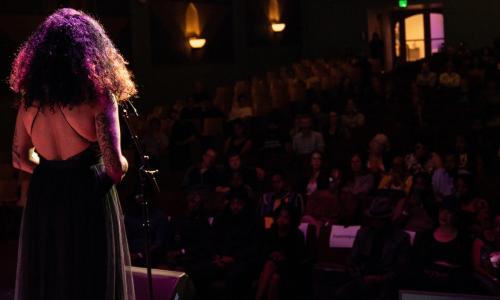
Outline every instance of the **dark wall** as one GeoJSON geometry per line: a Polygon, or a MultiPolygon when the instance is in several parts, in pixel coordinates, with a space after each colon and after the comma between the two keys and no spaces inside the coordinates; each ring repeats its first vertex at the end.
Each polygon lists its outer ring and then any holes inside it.
{"type": "Polygon", "coordinates": [[[481,47],[487,45],[491,45],[493,40],[500,37],[500,1],[496,0],[444,0],[445,24],[445,32],[448,43],[455,44],[461,41],[465,41],[470,47],[475,48],[481,47]]]}
{"type": "MultiPolygon", "coordinates": [[[[367,11],[371,9],[382,10],[389,14],[391,10],[397,7],[398,0],[363,0],[353,1],[331,0],[312,0],[304,2],[306,7],[305,20],[304,42],[305,54],[311,56],[327,56],[333,54],[345,54],[351,52],[358,53],[366,51],[367,11]]],[[[461,41],[465,41],[470,47],[475,48],[491,45],[493,40],[500,37],[500,0],[446,0],[440,1],[408,0],[409,4],[428,4],[434,2],[442,2],[445,15],[445,31],[447,43],[456,44],[461,41]]]]}
{"type": "Polygon", "coordinates": [[[132,0],[132,23],[136,25],[133,29],[133,55],[132,63],[143,87],[143,97],[149,103],[167,103],[178,98],[185,98],[190,92],[196,79],[203,81],[210,87],[229,84],[237,79],[249,78],[253,74],[262,73],[272,68],[298,60],[303,56],[302,46],[303,40],[303,0],[286,0],[283,5],[283,21],[288,23],[286,32],[279,34],[268,33],[261,23],[265,10],[262,3],[254,0],[238,1],[193,1],[197,6],[199,15],[203,25],[202,36],[208,40],[204,49],[193,51],[188,47],[183,30],[183,20],[188,1],[178,0],[163,1],[153,0],[149,5],[141,5],[132,0]],[[148,34],[150,40],[149,47],[142,47],[147,41],[148,34]]]}
{"type": "MultiPolygon", "coordinates": [[[[397,0],[282,0],[284,20],[287,24],[287,30],[282,36],[266,32],[265,15],[265,0],[201,0],[193,1],[200,7],[199,12],[206,28],[207,47],[199,53],[191,54],[177,19],[182,19],[188,0],[128,0],[125,5],[121,0],[98,1],[68,0],[49,0],[31,1],[26,6],[14,1],[0,0],[0,76],[5,79],[15,50],[44,17],[60,5],[66,5],[84,8],[100,18],[117,45],[131,64],[145,102],[168,102],[188,94],[195,80],[202,80],[212,87],[250,76],[304,57],[325,57],[348,54],[366,53],[368,29],[367,13],[371,9],[382,9],[389,13],[397,4],[397,0]]],[[[491,44],[493,39],[500,36],[500,0],[443,0],[447,42],[454,44],[464,39],[473,48],[491,44]]],[[[1,95],[5,93],[6,85],[3,79],[0,84],[1,95]]],[[[409,4],[426,3],[430,1],[415,1],[409,4]]]]}
{"type": "Polygon", "coordinates": [[[346,1],[324,0],[315,0],[311,1],[305,1],[305,15],[304,46],[305,54],[314,57],[318,57],[349,54],[350,53],[358,53],[364,51],[366,42],[363,36],[367,29],[367,22],[365,1],[346,1]]]}

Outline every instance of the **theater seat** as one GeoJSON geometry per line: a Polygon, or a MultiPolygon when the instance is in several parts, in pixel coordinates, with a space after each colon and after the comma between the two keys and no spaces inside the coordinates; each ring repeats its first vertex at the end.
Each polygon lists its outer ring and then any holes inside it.
{"type": "Polygon", "coordinates": [[[318,240],[317,257],[315,267],[316,270],[336,272],[346,272],[350,258],[352,248],[334,248],[330,247],[330,236],[332,228],[332,225],[326,225],[321,228],[318,240]]]}
{"type": "Polygon", "coordinates": [[[202,135],[205,136],[210,137],[215,136],[219,136],[223,134],[224,123],[224,119],[222,118],[206,118],[203,120],[202,131],[202,135]]]}

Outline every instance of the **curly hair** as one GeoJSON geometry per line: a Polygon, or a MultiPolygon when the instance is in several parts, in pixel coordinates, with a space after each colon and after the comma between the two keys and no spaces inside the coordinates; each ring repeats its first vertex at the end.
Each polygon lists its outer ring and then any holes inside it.
{"type": "Polygon", "coordinates": [[[9,81],[10,88],[21,97],[21,102],[26,108],[35,104],[40,107],[47,106],[52,109],[56,105],[72,107],[87,102],[93,102],[110,93],[119,101],[127,99],[136,95],[137,91],[130,72],[126,67],[127,63],[113,44],[98,21],[83,12],[68,8],[64,8],[56,11],[44,21],[21,47],[13,63],[9,81]]]}

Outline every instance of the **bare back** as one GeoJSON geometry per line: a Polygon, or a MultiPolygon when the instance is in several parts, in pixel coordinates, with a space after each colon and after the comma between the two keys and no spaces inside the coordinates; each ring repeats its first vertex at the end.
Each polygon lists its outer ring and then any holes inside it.
{"type": "Polygon", "coordinates": [[[12,148],[13,166],[27,172],[32,173],[37,163],[31,161],[28,156],[29,149],[34,146],[39,154],[47,160],[65,160],[80,153],[86,149],[93,143],[97,142],[101,150],[106,171],[115,183],[120,182],[128,168],[128,163],[121,153],[120,142],[120,131],[117,101],[112,94],[110,98],[106,97],[97,101],[95,105],[84,104],[70,109],[57,106],[52,110],[48,109],[40,110],[36,107],[31,107],[26,110],[21,105],[18,110],[12,148]]]}
{"type": "Polygon", "coordinates": [[[40,110],[36,107],[30,107],[23,115],[22,121],[27,132],[30,136],[33,144],[39,154],[49,160],[65,160],[81,152],[87,148],[90,143],[97,141],[95,122],[95,108],[85,104],[71,109],[56,106],[54,110],[46,109],[40,110]]]}

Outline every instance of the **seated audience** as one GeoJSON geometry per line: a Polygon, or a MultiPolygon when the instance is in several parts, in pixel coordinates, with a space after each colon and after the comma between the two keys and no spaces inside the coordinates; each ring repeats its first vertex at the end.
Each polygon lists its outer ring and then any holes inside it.
{"type": "Polygon", "coordinates": [[[441,204],[439,211],[439,221],[438,225],[434,230],[419,237],[415,242],[417,265],[420,266],[423,272],[423,278],[420,282],[423,284],[423,288],[434,291],[449,292],[467,292],[471,284],[470,265],[471,245],[470,241],[464,233],[459,230],[458,223],[458,218],[457,205],[453,198],[446,198],[441,204]]]}
{"type": "Polygon", "coordinates": [[[414,148],[413,152],[405,156],[405,160],[406,166],[410,173],[414,175],[421,172],[426,172],[432,174],[436,168],[440,166],[439,160],[437,154],[430,152],[426,143],[422,141],[417,141],[414,148]]]}
{"type": "Polygon", "coordinates": [[[365,115],[358,111],[358,110],[353,99],[351,98],[347,100],[344,112],[341,116],[341,124],[348,129],[354,129],[359,128],[364,126],[365,122],[365,115]]]}
{"type": "Polygon", "coordinates": [[[472,152],[465,136],[460,134],[455,137],[455,150],[458,160],[458,171],[461,173],[466,173],[474,175],[480,175],[477,174],[478,168],[477,170],[478,159],[480,159],[477,154],[472,152]]]}
{"type": "Polygon", "coordinates": [[[498,281],[500,277],[500,215],[496,215],[494,222],[490,222],[489,226],[483,229],[483,233],[474,240],[472,251],[472,262],[474,271],[494,285],[498,285],[498,281]]]}
{"type": "Polygon", "coordinates": [[[454,181],[457,175],[457,162],[456,155],[452,153],[445,154],[444,166],[434,171],[432,176],[432,180],[433,190],[437,201],[440,202],[446,197],[451,196],[455,193],[455,188],[454,181]]]}
{"type": "Polygon", "coordinates": [[[202,286],[206,283],[205,273],[209,266],[212,260],[214,249],[212,238],[213,233],[200,194],[196,193],[190,193],[186,196],[187,206],[187,210],[186,215],[176,220],[175,232],[171,238],[171,243],[168,245],[166,255],[167,268],[187,272],[197,287],[202,290],[202,286]]]}
{"type": "Polygon", "coordinates": [[[202,156],[201,162],[196,165],[192,167],[186,172],[182,185],[185,191],[197,191],[210,192],[214,191],[220,177],[214,167],[214,163],[216,159],[217,154],[213,148],[207,148],[202,156]]]}
{"type": "Polygon", "coordinates": [[[303,218],[302,217],[302,222],[315,225],[318,237],[321,228],[325,223],[338,224],[341,218],[341,208],[338,200],[339,194],[335,189],[330,189],[328,179],[324,179],[319,181],[318,180],[317,190],[309,196],[307,200],[303,218]]]}
{"type": "Polygon", "coordinates": [[[265,192],[270,190],[271,186],[270,177],[269,179],[268,169],[263,165],[265,164],[257,163],[255,166],[255,177],[254,190],[256,194],[256,196],[260,199],[263,194],[265,192]]]}
{"type": "Polygon", "coordinates": [[[367,164],[367,169],[379,179],[382,173],[386,171],[387,166],[386,165],[386,156],[389,145],[388,137],[384,134],[376,134],[372,139],[369,144],[369,148],[367,164]]]}
{"type": "MultiPolygon", "coordinates": [[[[138,266],[146,266],[145,245],[146,237],[143,224],[144,224],[143,207],[142,203],[133,195],[128,198],[125,207],[125,215],[124,220],[132,264],[138,266]]],[[[164,251],[168,245],[167,232],[169,230],[167,218],[162,210],[152,205],[149,210],[149,215],[151,223],[151,244],[150,249],[151,265],[156,266],[162,262],[164,251]]]]}
{"type": "Polygon", "coordinates": [[[425,232],[432,229],[434,227],[433,216],[435,216],[435,204],[432,193],[429,176],[425,173],[420,173],[415,175],[413,184],[407,196],[400,199],[397,203],[394,210],[393,222],[399,227],[409,231],[418,232],[425,232]]]}
{"type": "Polygon", "coordinates": [[[284,166],[284,158],[286,158],[286,154],[291,152],[291,141],[289,136],[285,133],[281,131],[278,121],[271,119],[267,122],[265,129],[260,140],[258,151],[259,160],[263,163],[270,167],[280,168],[284,166]]]}
{"type": "Polygon", "coordinates": [[[350,170],[349,175],[346,180],[346,184],[344,189],[356,196],[364,196],[368,194],[372,191],[375,186],[375,179],[373,175],[367,172],[363,164],[363,160],[360,154],[356,154],[351,155],[350,170]]]}
{"type": "Polygon", "coordinates": [[[341,163],[346,157],[346,153],[350,150],[349,147],[350,137],[349,132],[346,128],[341,125],[337,112],[331,111],[329,114],[329,121],[326,129],[324,130],[323,135],[325,142],[325,151],[332,159],[332,163],[337,164],[341,163]]]}
{"type": "MultiPolygon", "coordinates": [[[[178,173],[193,164],[201,145],[207,148],[200,161],[186,172],[181,187],[188,193],[187,210],[166,220],[157,209],[152,208],[154,245],[152,256],[154,264],[189,273],[201,299],[292,299],[304,299],[304,273],[310,271],[304,257],[304,238],[297,228],[297,220],[316,225],[317,238],[324,224],[361,225],[354,244],[352,277],[347,284],[326,281],[326,285],[334,285],[340,299],[394,299],[397,288],[500,295],[497,231],[490,216],[498,214],[497,195],[499,160],[500,97],[499,42],[496,50],[471,51],[464,46],[450,47],[422,62],[420,71],[412,64],[397,63],[390,72],[379,72],[379,66],[360,57],[325,60],[306,59],[275,70],[266,70],[267,77],[261,80],[256,73],[251,81],[243,80],[232,85],[217,88],[213,106],[209,99],[211,91],[197,83],[189,96],[170,105],[172,120],[165,120],[166,106],[156,106],[146,120],[149,127],[144,130],[143,145],[154,166],[162,163],[166,175],[159,184],[174,195],[179,194],[178,173]],[[407,230],[414,244],[412,264],[408,264],[408,236],[400,230],[407,230]],[[434,152],[449,148],[451,140],[453,148],[442,158],[434,152]],[[215,166],[216,155],[223,153],[223,164],[215,166]],[[481,279],[483,291],[478,289],[472,274],[481,279]],[[367,144],[367,158],[353,152],[365,149],[367,144]],[[429,66],[445,71],[437,77],[429,66]],[[169,153],[169,165],[163,164],[166,149],[169,153]],[[261,225],[269,229],[261,240],[261,225]]],[[[139,207],[132,209],[126,204],[126,220],[133,263],[143,265],[143,240],[139,207]]],[[[181,201],[165,199],[170,214],[175,214],[181,201]]],[[[139,132],[145,125],[143,119],[136,120],[139,132]]],[[[313,235],[306,247],[315,248],[313,235]]],[[[127,184],[122,184],[119,192],[126,192],[127,184]]]]}
{"type": "Polygon", "coordinates": [[[197,135],[195,127],[192,122],[180,118],[180,113],[179,109],[174,108],[171,112],[172,126],[171,124],[170,147],[170,160],[172,168],[177,169],[183,169],[187,167],[192,163],[191,156],[192,150],[191,152],[192,145],[196,140],[197,135]]]}
{"type": "Polygon", "coordinates": [[[403,157],[399,156],[395,156],[393,160],[391,169],[383,176],[379,183],[378,189],[382,189],[397,190],[403,191],[408,195],[412,186],[413,176],[409,175],[406,169],[404,162],[403,157]]]}
{"type": "Polygon", "coordinates": [[[446,65],[445,71],[439,75],[439,83],[442,87],[451,89],[452,88],[458,88],[460,85],[461,78],[459,74],[454,71],[454,67],[453,62],[449,61],[446,65]]]}
{"type": "Polygon", "coordinates": [[[312,127],[311,118],[308,116],[303,116],[300,120],[300,127],[299,131],[292,138],[292,144],[294,153],[298,155],[309,155],[315,151],[323,151],[325,146],[323,137],[321,133],[313,130],[312,127]]]}
{"type": "Polygon", "coordinates": [[[301,195],[290,190],[286,183],[284,173],[280,172],[274,172],[271,177],[272,191],[264,194],[261,201],[260,206],[260,210],[259,215],[262,217],[272,217],[274,213],[280,206],[285,205],[293,207],[301,216],[304,209],[304,203],[303,199],[301,195]]]}
{"type": "Polygon", "coordinates": [[[221,180],[217,189],[218,192],[228,192],[229,187],[232,179],[234,179],[234,174],[239,174],[244,184],[249,186],[253,186],[255,182],[256,175],[254,170],[247,168],[242,165],[240,154],[236,152],[228,153],[227,165],[223,171],[221,175],[221,180]]]}
{"type": "Polygon", "coordinates": [[[427,88],[431,88],[435,87],[437,79],[437,77],[436,73],[432,72],[430,68],[429,63],[425,62],[421,65],[421,69],[420,73],[418,73],[416,80],[417,85],[420,87],[427,88]]]}
{"type": "Polygon", "coordinates": [[[398,288],[403,281],[403,278],[409,265],[410,245],[410,238],[408,234],[392,225],[393,208],[390,199],[383,197],[376,197],[365,214],[369,218],[368,226],[364,226],[357,232],[352,250],[351,259],[352,268],[351,275],[353,277],[352,281],[339,289],[337,299],[393,299],[397,298],[398,288]]]}
{"type": "Polygon", "coordinates": [[[257,273],[258,259],[258,253],[260,246],[260,238],[261,230],[258,223],[255,218],[255,214],[251,211],[248,200],[237,194],[230,194],[227,199],[226,209],[222,215],[216,217],[213,222],[214,238],[214,253],[208,274],[212,276],[212,280],[223,280],[225,288],[224,299],[239,299],[250,287],[250,283],[257,273]]]}
{"type": "Polygon", "coordinates": [[[239,154],[241,158],[249,154],[252,148],[253,144],[252,140],[248,136],[246,132],[246,127],[245,123],[241,119],[237,119],[237,120],[233,122],[232,133],[226,140],[224,146],[224,154],[232,153],[239,154]]]}
{"type": "Polygon", "coordinates": [[[327,180],[328,176],[324,169],[323,158],[323,154],[318,151],[314,151],[310,157],[310,167],[308,172],[306,176],[300,180],[299,184],[300,192],[307,197],[314,193],[317,189],[318,183],[321,180],[327,180]]]}
{"type": "Polygon", "coordinates": [[[247,199],[249,209],[253,211],[258,207],[257,199],[255,198],[255,194],[253,189],[249,185],[245,183],[244,179],[241,173],[232,173],[229,183],[229,194],[235,194],[239,195],[245,199],[247,199]]]}
{"type": "Polygon", "coordinates": [[[455,181],[455,199],[459,208],[459,223],[460,229],[472,239],[480,235],[482,231],[480,218],[483,213],[489,214],[489,204],[484,199],[477,197],[475,185],[472,176],[468,174],[459,174],[455,181]]]}
{"type": "Polygon", "coordinates": [[[273,225],[265,234],[263,242],[263,258],[264,264],[258,281],[256,295],[256,300],[266,299],[270,300],[279,299],[298,299],[300,291],[299,287],[303,285],[304,276],[303,275],[302,265],[306,253],[305,240],[302,232],[298,229],[299,221],[298,213],[288,206],[282,206],[275,212],[273,225]]]}

